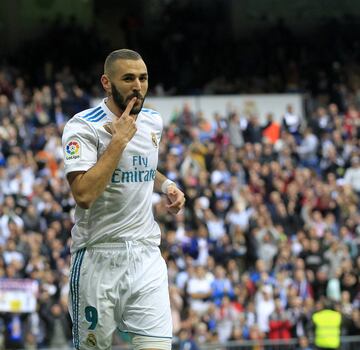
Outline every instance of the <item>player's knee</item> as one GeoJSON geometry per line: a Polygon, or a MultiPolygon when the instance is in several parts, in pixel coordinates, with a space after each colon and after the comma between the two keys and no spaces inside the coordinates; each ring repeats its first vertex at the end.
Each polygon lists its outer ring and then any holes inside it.
{"type": "Polygon", "coordinates": [[[152,337],[137,335],[132,335],[132,343],[134,350],[148,349],[159,350],[171,350],[171,339],[169,338],[162,338],[152,337]]]}

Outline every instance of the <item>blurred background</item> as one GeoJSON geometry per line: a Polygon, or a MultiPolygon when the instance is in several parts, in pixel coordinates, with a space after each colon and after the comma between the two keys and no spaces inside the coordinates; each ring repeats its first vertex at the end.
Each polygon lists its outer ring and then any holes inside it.
{"type": "MultiPolygon", "coordinates": [[[[360,252],[360,117],[360,2],[355,0],[272,0],[37,0],[1,0],[0,7],[0,349],[71,349],[71,323],[67,311],[71,232],[74,203],[63,173],[62,131],[65,123],[76,113],[97,104],[104,96],[100,82],[104,60],[110,51],[124,47],[139,51],[148,67],[150,87],[146,105],[160,112],[164,120],[159,169],[182,188],[187,197],[186,209],[175,220],[166,213],[165,200],[160,194],[153,194],[154,214],[162,229],[162,253],[168,264],[174,335],[174,349],[275,349],[306,350],[315,349],[316,334],[313,314],[330,309],[341,314],[341,349],[360,349],[360,293],[359,288],[360,252]]],[[[124,334],[115,334],[114,349],[128,348],[128,339],[124,334]]]]}

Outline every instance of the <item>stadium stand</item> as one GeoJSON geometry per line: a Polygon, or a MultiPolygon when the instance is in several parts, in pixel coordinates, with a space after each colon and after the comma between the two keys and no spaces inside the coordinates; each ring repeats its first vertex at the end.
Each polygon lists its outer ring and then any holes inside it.
{"type": "MultiPolygon", "coordinates": [[[[282,26],[275,28],[277,42],[265,41],[249,46],[235,79],[222,71],[210,81],[201,76],[194,81],[183,79],[175,91],[165,77],[157,76],[158,84],[164,79],[164,93],[180,93],[303,92],[306,97],[306,121],[300,125],[290,111],[284,111],[281,126],[270,121],[260,126],[253,115],[218,115],[208,122],[192,110],[179,111],[165,128],[160,149],[160,169],[183,189],[187,196],[186,209],[174,219],[166,213],[165,200],[160,194],[154,194],[154,212],[162,230],[162,253],[168,264],[175,344],[179,349],[197,349],[219,343],[232,344],[241,350],[254,345],[267,346],[272,339],[287,340],[287,349],[312,349],[314,330],[311,320],[313,312],[323,309],[329,300],[342,315],[342,336],[360,335],[360,165],[359,66],[353,62],[359,50],[354,41],[347,41],[334,53],[328,44],[322,56],[317,54],[324,48],[303,45],[296,51],[297,44],[282,26]],[[267,65],[249,75],[259,46],[267,57],[267,65]],[[284,55],[275,54],[283,48],[284,55]]],[[[0,279],[32,279],[38,288],[35,312],[8,312],[0,314],[0,349],[29,349],[46,348],[67,349],[71,348],[71,323],[67,311],[69,251],[74,202],[63,174],[61,135],[64,124],[75,113],[87,107],[102,94],[94,84],[98,68],[95,54],[93,64],[85,67],[93,72],[89,76],[70,62],[79,62],[77,57],[55,63],[56,53],[48,62],[39,62],[40,68],[31,76],[31,67],[2,63],[0,72],[0,279]]],[[[186,59],[180,44],[172,56],[172,67],[177,67],[186,59]]],[[[219,65],[221,58],[214,55],[210,65],[202,68],[201,73],[219,65]]],[[[50,35],[37,42],[41,47],[33,48],[34,55],[49,43],[50,35]]],[[[174,37],[177,26],[173,21],[164,42],[174,37]]],[[[77,28],[55,26],[54,30],[62,30],[71,36],[77,28]]],[[[115,337],[114,345],[126,346],[126,337],[115,337]]],[[[187,50],[197,52],[195,40],[187,50]]],[[[357,349],[360,343],[358,338],[352,349],[357,349]]],[[[90,33],[82,33],[84,43],[90,33]]],[[[223,50],[230,53],[231,42],[223,50]]],[[[197,67],[191,61],[185,67],[197,67]]]]}

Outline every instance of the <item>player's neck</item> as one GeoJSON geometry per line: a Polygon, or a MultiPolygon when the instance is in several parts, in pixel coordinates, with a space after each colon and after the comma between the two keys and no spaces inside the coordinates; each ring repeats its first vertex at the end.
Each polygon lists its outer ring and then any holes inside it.
{"type": "Polygon", "coordinates": [[[122,115],[123,111],[118,107],[110,95],[105,101],[106,106],[107,106],[112,113],[118,117],[120,117],[122,115]]]}

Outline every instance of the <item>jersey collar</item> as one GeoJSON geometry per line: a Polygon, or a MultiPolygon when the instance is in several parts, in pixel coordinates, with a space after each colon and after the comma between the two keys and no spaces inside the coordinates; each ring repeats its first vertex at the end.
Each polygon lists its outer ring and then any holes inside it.
{"type": "Polygon", "coordinates": [[[107,118],[111,119],[111,120],[117,116],[108,108],[108,107],[106,103],[107,99],[108,98],[104,98],[101,103],[101,108],[103,109],[106,114],[107,118]]]}

